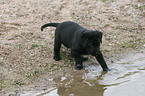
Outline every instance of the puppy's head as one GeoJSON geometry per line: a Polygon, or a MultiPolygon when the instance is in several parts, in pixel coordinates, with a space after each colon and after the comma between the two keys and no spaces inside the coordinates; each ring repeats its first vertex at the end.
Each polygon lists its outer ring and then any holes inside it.
{"type": "Polygon", "coordinates": [[[84,31],[81,35],[81,44],[83,48],[85,48],[88,53],[94,56],[95,56],[101,53],[100,50],[100,43],[102,43],[102,32],[98,31],[84,31]]]}

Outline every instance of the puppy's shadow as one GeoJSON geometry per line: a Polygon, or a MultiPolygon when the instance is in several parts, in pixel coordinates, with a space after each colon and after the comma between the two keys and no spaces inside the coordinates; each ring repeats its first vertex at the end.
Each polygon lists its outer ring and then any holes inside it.
{"type": "Polygon", "coordinates": [[[68,61],[74,62],[72,61],[74,60],[71,54],[71,50],[63,46],[62,47],[60,51],[61,60],[68,61]]]}
{"type": "MultiPolygon", "coordinates": [[[[60,51],[61,60],[63,60],[65,64],[68,63],[69,63],[68,66],[71,62],[71,66],[74,66],[74,61],[75,63],[74,59],[71,54],[71,50],[62,45],[62,47],[60,51]]],[[[89,60],[83,61],[83,65],[84,69],[88,67],[89,66],[94,66],[98,67],[99,65],[100,64],[96,62],[96,60],[93,56],[89,55],[83,55],[83,57],[87,57],[88,59],[89,60]]]]}
{"type": "Polygon", "coordinates": [[[92,56],[91,55],[87,55],[83,57],[88,57],[88,60],[83,62],[84,68],[86,68],[90,66],[94,66],[97,67],[99,66],[99,64],[96,59],[92,56]]]}

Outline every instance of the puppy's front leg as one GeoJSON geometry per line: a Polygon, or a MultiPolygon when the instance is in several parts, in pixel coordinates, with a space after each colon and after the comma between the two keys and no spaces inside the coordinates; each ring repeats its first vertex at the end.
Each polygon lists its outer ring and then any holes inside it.
{"type": "Polygon", "coordinates": [[[71,53],[75,60],[76,66],[75,64],[75,69],[79,70],[83,69],[82,61],[82,57],[80,56],[79,52],[72,50],[71,53]]]}
{"type": "Polygon", "coordinates": [[[75,57],[75,63],[76,61],[75,69],[79,70],[83,69],[82,60],[83,59],[79,56],[77,57],[75,57]]]}
{"type": "Polygon", "coordinates": [[[98,56],[95,56],[97,60],[103,69],[103,71],[110,71],[110,70],[107,65],[101,52],[99,52],[101,53],[96,55],[98,56]]]}

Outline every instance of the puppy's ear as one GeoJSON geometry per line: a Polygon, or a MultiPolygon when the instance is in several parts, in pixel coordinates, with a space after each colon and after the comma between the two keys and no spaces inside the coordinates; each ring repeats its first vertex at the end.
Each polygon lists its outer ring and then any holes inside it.
{"type": "Polygon", "coordinates": [[[85,31],[81,33],[81,38],[89,38],[92,34],[92,33],[88,31],[85,31]]]}
{"type": "Polygon", "coordinates": [[[103,33],[99,31],[95,31],[93,32],[94,36],[95,36],[100,39],[101,44],[102,42],[102,37],[103,33]]]}

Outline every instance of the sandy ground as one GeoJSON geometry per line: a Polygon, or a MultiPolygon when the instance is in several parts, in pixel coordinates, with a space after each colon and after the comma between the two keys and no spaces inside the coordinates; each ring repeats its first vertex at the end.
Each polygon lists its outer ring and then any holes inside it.
{"type": "MultiPolygon", "coordinates": [[[[112,62],[120,58],[121,54],[130,52],[134,50],[139,50],[145,48],[145,0],[68,0],[19,0],[0,0],[0,78],[0,94],[7,95],[11,92],[17,92],[25,90],[37,90],[42,89],[44,90],[54,85],[56,83],[51,82],[50,78],[57,78],[58,76],[69,75],[76,70],[72,67],[74,66],[74,62],[70,54],[70,50],[65,49],[67,48],[62,47],[61,52],[62,60],[58,62],[53,60],[53,46],[54,32],[55,28],[46,28],[44,32],[40,32],[40,27],[44,24],[50,22],[54,22],[73,21],[78,23],[84,27],[93,30],[99,30],[103,32],[103,44],[101,45],[101,49],[108,64],[110,67],[112,62]]],[[[88,63],[91,64],[91,62],[97,62],[90,55],[88,63]]],[[[85,70],[80,71],[84,72],[85,70]]]]}

